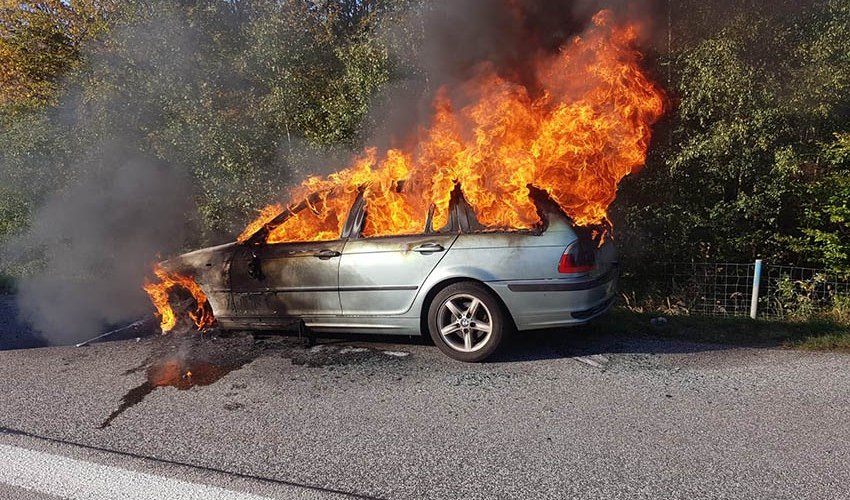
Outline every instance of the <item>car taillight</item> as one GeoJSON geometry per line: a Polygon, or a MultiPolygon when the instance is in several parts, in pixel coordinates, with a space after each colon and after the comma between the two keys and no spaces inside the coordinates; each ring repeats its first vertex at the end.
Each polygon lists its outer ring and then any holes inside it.
{"type": "Polygon", "coordinates": [[[583,273],[591,271],[595,265],[595,249],[592,244],[583,244],[579,240],[569,245],[565,250],[560,259],[558,267],[559,273],[568,274],[583,273]]]}

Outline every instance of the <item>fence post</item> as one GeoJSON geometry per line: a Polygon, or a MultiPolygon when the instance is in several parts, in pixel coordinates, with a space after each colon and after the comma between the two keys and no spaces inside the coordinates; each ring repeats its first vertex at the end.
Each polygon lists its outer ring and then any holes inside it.
{"type": "Polygon", "coordinates": [[[757,314],[759,291],[762,269],[762,260],[758,258],[755,262],[753,280],[750,315],[751,319],[756,319],[757,314]]]}

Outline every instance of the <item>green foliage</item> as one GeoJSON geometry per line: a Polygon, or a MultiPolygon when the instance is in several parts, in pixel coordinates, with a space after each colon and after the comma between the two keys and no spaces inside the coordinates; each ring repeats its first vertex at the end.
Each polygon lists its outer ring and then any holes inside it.
{"type": "Polygon", "coordinates": [[[850,325],[850,295],[843,294],[841,295],[836,295],[833,300],[833,306],[831,312],[832,317],[836,322],[847,325],[850,325]]]}
{"type": "Polygon", "coordinates": [[[850,125],[850,5],[840,0],[815,1],[807,8],[783,7],[769,13],[756,9],[739,9],[726,23],[668,56],[674,70],[672,96],[675,105],[666,127],[658,132],[646,171],[624,183],[614,212],[615,226],[622,228],[622,239],[639,242],[637,253],[625,247],[626,259],[637,261],[662,249],[666,260],[745,261],[758,257],[784,262],[846,269],[848,265],[846,207],[848,178],[846,138],[850,125]]]}
{"type": "Polygon", "coordinates": [[[40,107],[54,101],[58,85],[57,78],[80,63],[82,45],[100,35],[106,27],[106,18],[114,7],[112,0],[101,1],[83,0],[71,2],[56,0],[45,0],[34,2],[4,0],[0,5],[0,122],[12,118],[29,109],[40,107]]]}
{"type": "MultiPolygon", "coordinates": [[[[285,0],[273,2],[129,1],[2,2],[0,13],[0,239],[24,231],[44,197],[103,166],[95,160],[112,143],[128,146],[193,179],[192,239],[186,246],[228,240],[255,210],[306,175],[339,167],[306,163],[324,148],[358,149],[362,144],[364,120],[374,97],[390,84],[416,77],[416,60],[421,24],[400,22],[414,0],[285,0]]],[[[633,270],[639,262],[654,260],[749,260],[755,257],[846,272],[850,265],[850,46],[850,5],[846,0],[774,1],[729,2],[688,0],[674,6],[673,51],[660,59],[670,71],[670,113],[657,131],[645,172],[625,179],[612,214],[624,259],[633,270]]]]}
{"type": "Polygon", "coordinates": [[[75,144],[71,131],[62,123],[51,119],[51,113],[47,110],[37,108],[9,123],[0,134],[0,242],[3,235],[17,233],[29,224],[30,215],[44,196],[66,183],[69,176],[73,175],[67,164],[75,144]]]}
{"type": "Polygon", "coordinates": [[[816,298],[814,294],[818,286],[825,278],[821,275],[816,275],[810,280],[793,280],[787,275],[781,277],[777,283],[777,289],[774,295],[769,298],[778,302],[778,308],[786,318],[794,320],[803,320],[811,318],[817,310],[816,298]]]}
{"type": "Polygon", "coordinates": [[[316,17],[313,9],[301,2],[286,2],[261,11],[250,25],[243,60],[244,69],[252,79],[262,83],[261,111],[282,137],[302,136],[316,144],[333,145],[340,144],[353,145],[356,132],[367,110],[370,99],[379,86],[387,82],[390,74],[390,63],[386,48],[380,45],[373,29],[374,17],[362,11],[350,12],[342,7],[332,10],[328,17],[316,17]],[[337,10],[349,13],[342,16],[337,10]]]}
{"type": "MultiPolygon", "coordinates": [[[[15,108],[15,113],[0,111],[0,238],[25,230],[33,211],[48,193],[56,192],[81,177],[103,168],[103,151],[115,145],[136,150],[193,179],[196,213],[185,214],[194,224],[189,246],[229,239],[257,208],[282,194],[287,184],[301,180],[304,159],[324,146],[359,147],[356,137],[373,95],[390,77],[393,62],[375,32],[380,13],[397,8],[404,2],[388,1],[176,2],[150,3],[133,0],[100,18],[95,31],[66,43],[43,47],[39,57],[66,62],[51,64],[32,63],[42,73],[32,78],[51,87],[35,97],[39,105],[15,108]]],[[[37,25],[20,23],[14,35],[0,33],[0,44],[28,45],[18,39],[45,36],[37,25]]],[[[59,24],[68,4],[58,1],[60,8],[40,13],[37,19],[59,24]]],[[[12,16],[30,16],[27,5],[17,3],[4,12],[12,16]]]]}
{"type": "Polygon", "coordinates": [[[803,213],[801,236],[788,239],[788,245],[809,260],[820,263],[832,270],[846,273],[850,268],[850,134],[836,134],[834,142],[824,145],[821,149],[823,172],[819,178],[814,180],[805,187],[805,195],[802,203],[803,213]]]}

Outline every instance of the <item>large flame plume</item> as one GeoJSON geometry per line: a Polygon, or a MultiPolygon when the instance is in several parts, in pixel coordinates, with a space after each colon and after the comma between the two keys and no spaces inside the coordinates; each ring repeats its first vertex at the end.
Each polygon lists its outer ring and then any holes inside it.
{"type": "Polygon", "coordinates": [[[653,124],[663,115],[664,95],[640,68],[641,54],[634,48],[639,33],[636,25],[616,23],[610,11],[602,11],[594,16],[591,28],[562,47],[557,55],[540,58],[535,64],[539,89],[529,89],[498,75],[491,65],[480,65],[475,76],[458,87],[442,88],[435,99],[433,123],[421,129],[411,147],[388,150],[380,156],[375,148],[367,148],[350,167],[325,177],[310,177],[289,194],[294,201],[309,199],[309,210],[301,210],[275,226],[271,222],[288,207],[280,204],[268,205],[237,239],[243,243],[264,226],[266,243],[337,239],[356,195],[363,188],[369,214],[363,234],[369,236],[421,233],[429,210],[434,206],[433,228],[446,224],[451,193],[458,183],[465,198],[475,210],[479,221],[490,229],[525,229],[541,222],[530,194],[529,186],[545,191],[578,226],[606,222],[608,206],[615,198],[619,180],[644,166],[653,124]]]}
{"type": "Polygon", "coordinates": [[[190,294],[195,303],[195,311],[189,310],[188,314],[199,331],[211,326],[216,322],[206,296],[198,284],[191,277],[167,271],[157,264],[154,268],[154,273],[159,280],[159,284],[146,280],[143,286],[157,310],[157,314],[160,319],[160,326],[163,333],[173,330],[177,324],[177,317],[170,301],[172,292],[179,289],[184,290],[190,294]]]}

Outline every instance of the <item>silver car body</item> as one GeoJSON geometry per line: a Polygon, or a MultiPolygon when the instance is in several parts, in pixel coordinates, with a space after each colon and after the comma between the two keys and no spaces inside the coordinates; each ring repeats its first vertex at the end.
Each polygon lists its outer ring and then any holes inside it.
{"type": "Polygon", "coordinates": [[[589,272],[567,275],[558,272],[558,262],[568,245],[578,240],[577,232],[564,215],[548,212],[546,230],[500,232],[475,230],[471,209],[464,203],[454,203],[450,223],[440,231],[426,231],[419,235],[364,238],[359,235],[366,215],[362,197],[354,205],[339,241],[272,244],[233,243],[192,252],[166,262],[165,268],[192,275],[207,295],[220,327],[236,329],[286,329],[302,319],[313,331],[418,335],[427,333],[425,318],[431,300],[441,288],[459,281],[477,281],[485,284],[498,296],[519,331],[582,324],[606,311],[615,297],[617,275],[616,252],[610,242],[596,248],[596,265],[589,272]]]}

